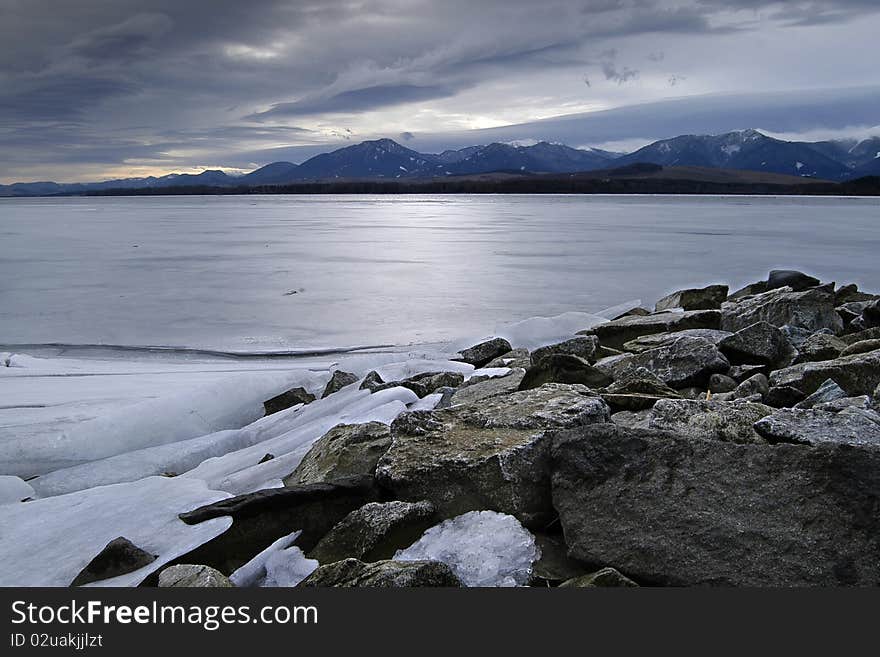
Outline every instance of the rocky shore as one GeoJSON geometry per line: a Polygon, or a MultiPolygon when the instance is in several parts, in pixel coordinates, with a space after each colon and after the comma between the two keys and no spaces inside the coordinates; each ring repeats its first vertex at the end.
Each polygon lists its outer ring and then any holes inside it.
{"type": "MultiPolygon", "coordinates": [[[[340,423],[322,435],[283,476],[283,485],[220,499],[182,513],[179,519],[191,526],[231,518],[231,525],[153,573],[144,583],[162,586],[665,586],[875,586],[880,584],[880,295],[863,293],[854,285],[825,283],[797,271],[772,271],[768,278],[731,293],[725,285],[677,291],[658,301],[653,309],[635,307],[553,344],[525,351],[498,337],[459,352],[452,360],[474,366],[470,375],[440,368],[389,381],[377,370],[362,375],[336,370],[318,395],[297,387],[264,402],[269,417],[357,390],[375,395],[402,388],[415,399],[389,422],[340,423]]],[[[120,536],[95,557],[77,577],[77,583],[97,581],[142,567],[154,556],[120,536]]],[[[277,458],[267,450],[260,464],[277,458]]]]}

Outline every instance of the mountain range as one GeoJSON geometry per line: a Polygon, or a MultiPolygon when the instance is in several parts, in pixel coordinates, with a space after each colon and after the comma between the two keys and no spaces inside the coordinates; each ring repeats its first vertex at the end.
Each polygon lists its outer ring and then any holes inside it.
{"type": "Polygon", "coordinates": [[[41,182],[0,185],[0,196],[36,196],[83,193],[102,190],[183,187],[251,187],[317,181],[372,179],[425,179],[499,172],[516,173],[575,173],[646,163],[666,166],[719,168],[781,174],[835,181],[850,180],[871,175],[880,175],[880,137],[857,140],[839,140],[816,142],[799,142],[779,140],[751,129],[716,135],[685,135],[658,141],[626,155],[594,148],[579,149],[560,144],[541,142],[529,145],[494,143],[434,154],[418,153],[388,138],[368,141],[315,156],[300,164],[275,162],[238,177],[219,170],[207,170],[197,174],[174,174],[158,177],[118,179],[92,183],[69,183],[41,182]]]}

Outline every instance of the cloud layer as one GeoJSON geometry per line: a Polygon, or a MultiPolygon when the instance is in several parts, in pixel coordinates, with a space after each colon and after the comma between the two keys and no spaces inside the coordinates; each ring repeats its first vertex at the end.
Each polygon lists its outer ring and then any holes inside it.
{"type": "Polygon", "coordinates": [[[543,138],[540,120],[567,115],[581,116],[559,135],[576,145],[667,136],[677,132],[675,116],[650,121],[628,118],[646,104],[676,97],[692,98],[683,108],[715,114],[690,124],[736,128],[767,115],[775,125],[754,125],[786,133],[874,125],[854,103],[834,103],[852,93],[824,89],[880,85],[873,52],[880,21],[880,5],[873,0],[826,1],[704,0],[483,1],[371,0],[188,0],[83,0],[65,4],[50,0],[0,0],[0,182],[28,179],[80,180],[205,167],[251,168],[285,155],[301,157],[354,139],[407,134],[408,144],[457,145],[458,141],[505,133],[512,139],[543,138]],[[782,93],[802,109],[788,120],[773,108],[782,93]],[[735,112],[705,98],[706,94],[735,94],[739,100],[735,112]],[[584,121],[584,112],[632,108],[603,114],[584,121]]]}

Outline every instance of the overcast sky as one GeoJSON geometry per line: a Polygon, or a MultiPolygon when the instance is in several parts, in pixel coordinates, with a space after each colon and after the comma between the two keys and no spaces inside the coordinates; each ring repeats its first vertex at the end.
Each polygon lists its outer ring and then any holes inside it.
{"type": "Polygon", "coordinates": [[[880,123],[880,72],[877,40],[880,33],[879,0],[588,0],[584,1],[454,0],[289,1],[285,0],[0,0],[0,183],[21,180],[77,181],[215,168],[248,169],[279,159],[298,161],[319,151],[384,135],[416,148],[436,150],[495,140],[555,139],[576,146],[635,147],[646,141],[682,133],[756,127],[792,138],[867,134],[880,123]]]}

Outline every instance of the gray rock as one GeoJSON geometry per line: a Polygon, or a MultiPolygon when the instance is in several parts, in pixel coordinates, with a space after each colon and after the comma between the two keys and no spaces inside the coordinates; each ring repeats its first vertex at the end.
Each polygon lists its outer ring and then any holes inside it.
{"type": "Polygon", "coordinates": [[[351,477],[370,477],[374,475],[377,462],[391,444],[391,436],[389,426],[379,422],[370,422],[365,424],[347,425],[337,425],[314,443],[295,470],[283,480],[286,486],[292,486],[323,482],[331,482],[351,477]]]}
{"type": "MultiPolygon", "coordinates": [[[[786,338],[791,346],[797,351],[803,344],[813,333],[810,329],[787,324],[780,327],[780,330],[786,338]]],[[[829,334],[833,334],[830,330],[821,328],[819,332],[824,332],[829,334]]]]}
{"type": "Polygon", "coordinates": [[[855,344],[855,343],[868,340],[880,339],[880,327],[873,327],[867,329],[841,336],[841,339],[849,345],[855,344]]]}
{"type": "Polygon", "coordinates": [[[778,328],[767,322],[759,321],[745,327],[719,342],[718,347],[733,364],[755,364],[768,365],[774,367],[790,363],[794,351],[784,335],[778,328]]]}
{"type": "Polygon", "coordinates": [[[719,309],[728,296],[728,285],[711,285],[707,287],[696,289],[688,289],[677,291],[659,300],[655,306],[655,311],[669,310],[676,308],[681,308],[688,311],[695,310],[719,309]]]}
{"type": "Polygon", "coordinates": [[[621,318],[629,316],[643,316],[650,315],[651,311],[645,308],[638,306],[636,306],[617,315],[611,318],[613,320],[621,319],[621,318]]]}
{"type": "Polygon", "coordinates": [[[150,554],[132,543],[124,537],[119,537],[109,542],[78,574],[69,586],[81,586],[93,582],[107,579],[135,571],[155,561],[156,555],[150,554]]]}
{"type": "Polygon", "coordinates": [[[372,502],[350,513],[326,534],[308,556],[326,564],[349,558],[354,558],[367,562],[377,561],[391,558],[397,550],[407,547],[417,540],[423,532],[436,523],[434,506],[428,501],[414,502],[392,501],[384,503],[372,502]]]}
{"type": "Polygon", "coordinates": [[[741,383],[734,389],[732,399],[739,399],[757,396],[762,400],[769,392],[769,382],[766,376],[761,373],[757,373],[741,383]]]}
{"type": "Polygon", "coordinates": [[[478,368],[482,367],[494,359],[503,355],[511,351],[512,347],[508,341],[502,338],[494,338],[473,346],[460,352],[459,357],[455,359],[473,365],[478,368]]]}
{"type": "Polygon", "coordinates": [[[840,286],[835,292],[835,304],[838,306],[850,302],[854,302],[870,300],[876,298],[876,295],[861,292],[856,284],[848,284],[840,286]]]}
{"type": "Polygon", "coordinates": [[[808,396],[800,389],[793,386],[771,386],[764,398],[765,403],[776,408],[791,407],[804,400],[808,396]]]}
{"type": "Polygon", "coordinates": [[[400,500],[429,500],[444,519],[475,510],[492,510],[513,515],[528,527],[539,527],[553,517],[549,494],[549,430],[610,420],[607,404],[581,385],[546,384],[538,388],[487,399],[477,403],[436,411],[418,411],[401,414],[392,425],[393,443],[379,463],[376,474],[380,484],[400,500]]]}
{"type": "Polygon", "coordinates": [[[867,340],[863,340],[847,345],[840,354],[840,356],[849,356],[855,354],[866,353],[871,351],[880,350],[880,339],[871,339],[867,340]]]}
{"type": "Polygon", "coordinates": [[[449,371],[447,372],[432,372],[422,373],[403,380],[371,385],[371,393],[395,387],[403,387],[413,391],[420,399],[442,388],[456,388],[464,382],[464,374],[449,371]]]}
{"type": "Polygon", "coordinates": [[[280,394],[264,402],[265,415],[270,415],[283,410],[290,408],[299,404],[308,404],[315,400],[315,396],[311,394],[302,387],[297,387],[280,394]]]}
{"type": "Polygon", "coordinates": [[[611,421],[621,426],[635,428],[649,428],[653,409],[648,408],[637,411],[622,411],[616,412],[611,415],[611,421]]]}
{"type": "Polygon", "coordinates": [[[782,409],[762,419],[755,424],[755,430],[770,443],[801,443],[815,446],[823,444],[838,444],[856,446],[869,445],[880,448],[880,424],[862,415],[854,413],[835,413],[828,411],[809,409],[782,409]]]}
{"type": "Polygon", "coordinates": [[[613,410],[625,410],[636,411],[652,407],[657,400],[663,398],[680,398],[676,391],[668,386],[648,369],[642,367],[632,370],[619,380],[612,383],[600,394],[613,410]]]}
{"type": "Polygon", "coordinates": [[[700,338],[683,337],[668,345],[636,354],[631,354],[598,361],[595,367],[617,381],[634,370],[641,367],[648,369],[666,384],[672,387],[699,386],[705,385],[712,374],[727,372],[730,366],[727,360],[712,343],[700,338]]]}
{"type": "Polygon", "coordinates": [[[832,360],[798,364],[772,373],[770,377],[771,386],[793,386],[808,394],[813,393],[826,379],[832,379],[850,396],[857,396],[863,394],[870,394],[880,382],[880,349],[870,352],[842,357],[832,360]]]}
{"type": "Polygon", "coordinates": [[[732,293],[728,296],[728,300],[736,300],[751,296],[753,296],[767,291],[767,281],[761,281],[749,284],[738,290],[732,293]]]}
{"type": "Polygon", "coordinates": [[[377,371],[373,370],[368,373],[361,384],[359,389],[367,389],[372,392],[380,386],[382,386],[385,382],[381,376],[377,371]]]}
{"type": "Polygon", "coordinates": [[[813,586],[878,585],[880,556],[880,449],[830,445],[746,445],[687,438],[663,431],[628,429],[610,423],[562,431],[553,438],[553,498],[572,557],[590,563],[610,563],[640,582],[665,585],[813,586]]]}
{"type": "Polygon", "coordinates": [[[630,316],[600,324],[578,333],[584,335],[596,335],[599,339],[602,346],[618,349],[622,348],[624,344],[639,337],[652,334],[673,332],[688,329],[720,329],[721,313],[717,310],[701,310],[703,311],[666,312],[644,316],[630,316]]]}
{"type": "Polygon", "coordinates": [[[857,330],[863,330],[874,327],[880,327],[880,298],[866,305],[862,312],[861,316],[852,321],[851,326],[857,330]]]}
{"type": "Polygon", "coordinates": [[[817,404],[829,402],[847,397],[846,392],[831,379],[828,379],[821,384],[817,390],[795,405],[796,408],[808,409],[812,408],[817,404]]]}
{"type": "Polygon", "coordinates": [[[389,560],[372,563],[365,563],[356,559],[346,559],[341,561],[321,566],[299,584],[298,587],[339,587],[343,588],[362,587],[462,587],[461,582],[446,564],[436,561],[397,561],[389,560]]]}
{"type": "Polygon", "coordinates": [[[820,281],[816,278],[795,270],[772,270],[769,274],[766,289],[771,290],[788,286],[795,291],[802,291],[815,286],[819,285],[820,281]]]}
{"type": "Polygon", "coordinates": [[[510,351],[490,361],[485,367],[490,368],[499,368],[504,367],[525,369],[531,365],[531,358],[528,349],[517,348],[510,351]]]}
{"type": "Polygon", "coordinates": [[[675,332],[654,334],[640,337],[623,344],[623,349],[629,352],[638,353],[663,346],[667,346],[682,337],[697,337],[705,339],[710,342],[717,345],[724,339],[732,335],[731,333],[713,329],[687,329],[675,332]]]}
{"type": "Polygon", "coordinates": [[[596,572],[570,579],[560,584],[560,588],[582,588],[605,587],[639,587],[634,581],[624,576],[615,569],[610,567],[606,567],[596,572]]]}
{"type": "Polygon", "coordinates": [[[711,375],[709,379],[709,390],[714,393],[721,393],[730,392],[736,389],[737,385],[737,381],[731,377],[723,374],[716,373],[711,375]]]}
{"type": "Polygon", "coordinates": [[[741,383],[759,373],[766,374],[768,367],[761,365],[732,365],[727,375],[741,383]]]}
{"type": "Polygon", "coordinates": [[[536,388],[546,383],[580,384],[592,388],[599,388],[607,385],[613,381],[607,374],[593,366],[586,360],[577,356],[563,353],[552,353],[542,357],[538,363],[527,370],[520,384],[519,390],[526,390],[536,388]]]}
{"type": "Polygon", "coordinates": [[[738,443],[763,443],[764,441],[753,429],[754,423],[764,417],[773,413],[774,409],[759,403],[691,400],[660,400],[654,406],[649,423],[650,428],[673,431],[681,436],[738,443]]]}
{"type": "Polygon", "coordinates": [[[373,477],[359,479],[343,480],[333,483],[319,483],[263,490],[233,497],[200,507],[178,515],[186,524],[196,524],[212,518],[230,516],[233,520],[232,526],[217,537],[181,557],[181,561],[208,565],[222,572],[232,572],[279,538],[288,535],[295,529],[303,529],[295,543],[306,553],[344,517],[367,502],[379,499],[373,477]]]}
{"type": "Polygon", "coordinates": [[[837,413],[851,408],[862,409],[871,409],[871,403],[870,398],[866,395],[855,397],[845,397],[829,401],[817,403],[812,407],[816,410],[822,410],[837,413]]]}
{"type": "Polygon", "coordinates": [[[815,333],[806,339],[798,349],[798,353],[793,362],[794,363],[823,361],[837,358],[847,346],[839,337],[825,333],[815,333]]]}
{"type": "Polygon", "coordinates": [[[322,393],[322,398],[324,398],[346,386],[356,383],[358,379],[357,375],[339,370],[334,371],[330,380],[322,393]]]}
{"type": "Polygon", "coordinates": [[[531,357],[531,365],[535,366],[540,365],[542,361],[550,355],[559,354],[568,354],[577,356],[587,361],[592,361],[598,346],[598,338],[593,335],[588,336],[578,336],[569,340],[559,343],[541,347],[532,352],[531,357]]]}
{"type": "Polygon", "coordinates": [[[526,371],[522,369],[514,369],[509,374],[499,377],[492,377],[473,384],[467,382],[450,397],[450,405],[456,405],[469,404],[518,391],[526,371]]]}
{"type": "Polygon", "coordinates": [[[801,292],[793,292],[787,286],[733,302],[724,302],[721,311],[721,329],[735,332],[762,320],[778,327],[788,324],[808,329],[812,332],[827,328],[838,334],[843,328],[842,320],[835,310],[833,294],[814,289],[801,292]]]}
{"type": "Polygon", "coordinates": [[[226,576],[215,569],[204,565],[178,564],[166,568],[159,574],[158,585],[161,588],[171,587],[176,588],[231,588],[235,586],[226,576]]]}

